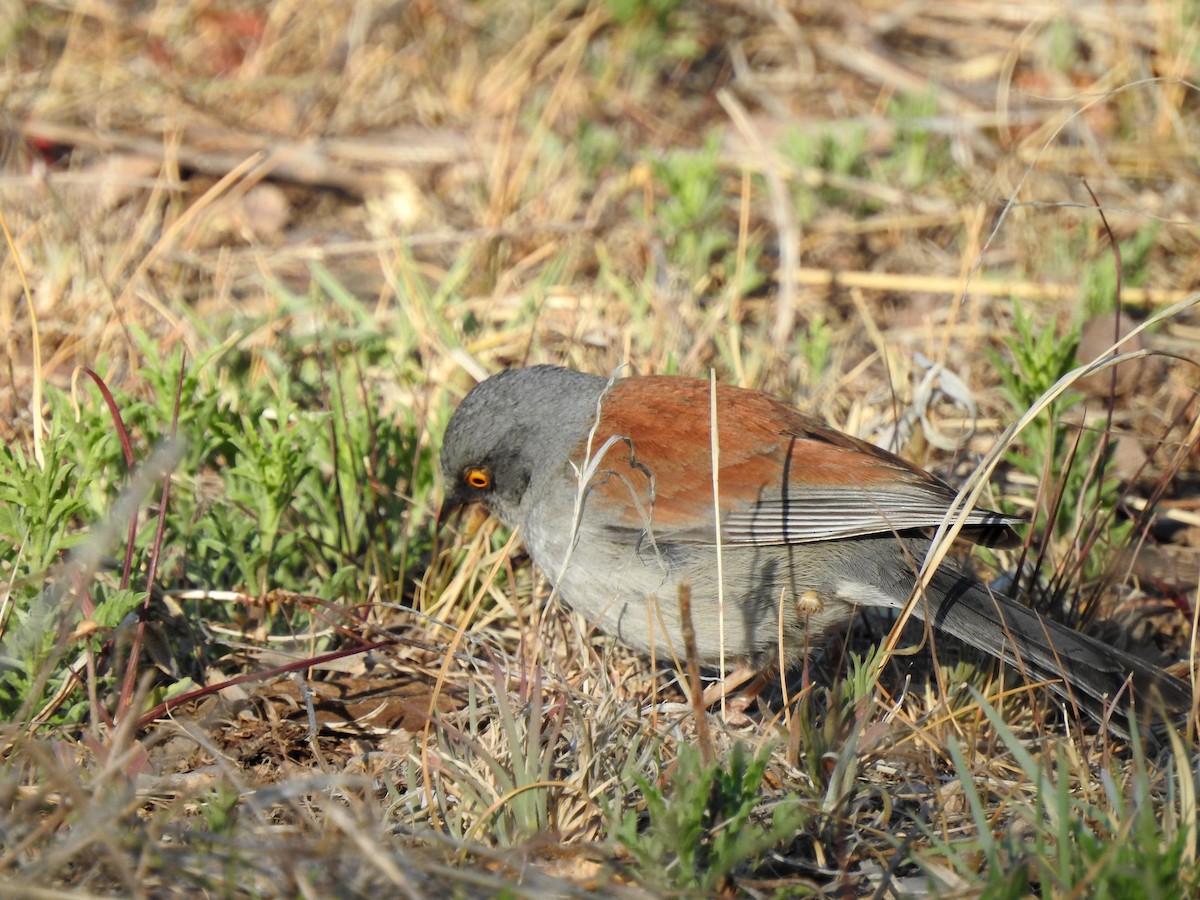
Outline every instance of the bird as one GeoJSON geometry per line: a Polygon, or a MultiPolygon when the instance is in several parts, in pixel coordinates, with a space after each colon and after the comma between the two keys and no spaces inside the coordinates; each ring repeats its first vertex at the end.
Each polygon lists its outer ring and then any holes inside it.
{"type": "MultiPolygon", "coordinates": [[[[768,393],[674,375],[604,376],[549,365],[502,370],[468,391],[445,428],[440,460],[445,492],[438,522],[465,506],[478,504],[520,534],[534,563],[545,573],[563,602],[620,643],[659,659],[684,659],[685,632],[679,597],[687,593],[692,637],[688,644],[700,666],[736,665],[746,672],[794,667],[861,608],[902,609],[911,595],[935,530],[956,500],[956,491],[941,479],[893,453],[841,432],[768,393]],[[710,434],[714,403],[717,435],[710,434]]],[[[940,564],[912,610],[915,617],[1047,684],[1102,722],[1110,719],[1114,701],[1179,711],[1191,708],[1192,686],[1137,657],[1059,623],[984,585],[948,559],[940,564]]],[[[978,507],[965,513],[962,535],[975,543],[1000,546],[1016,544],[1019,518],[978,507]]]]}

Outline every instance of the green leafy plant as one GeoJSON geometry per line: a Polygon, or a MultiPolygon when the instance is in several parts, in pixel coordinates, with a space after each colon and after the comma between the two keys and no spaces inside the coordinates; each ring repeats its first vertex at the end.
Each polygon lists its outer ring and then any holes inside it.
{"type": "Polygon", "coordinates": [[[862,706],[875,690],[880,646],[874,646],[864,654],[850,653],[848,674],[827,685],[814,684],[802,693],[795,702],[790,720],[789,755],[806,773],[812,784],[825,786],[827,809],[833,808],[852,787],[858,772],[858,734],[864,719],[862,706]]]}
{"type": "MultiPolygon", "coordinates": [[[[380,416],[381,403],[361,380],[361,358],[345,369],[322,365],[310,347],[289,348],[298,358],[276,358],[277,375],[253,380],[243,355],[212,352],[190,365],[179,351],[160,355],[148,346],[138,378],[114,391],[96,377],[106,402],[94,390],[48,391],[51,427],[40,463],[18,445],[0,446],[0,574],[11,588],[0,609],[0,710],[12,717],[21,709],[40,709],[52,691],[72,692],[63,664],[81,659],[85,649],[100,656],[89,669],[97,680],[94,696],[107,704],[114,669],[125,657],[108,655],[118,628],[132,611],[147,602],[146,587],[135,582],[155,554],[156,583],[242,590],[259,597],[277,589],[334,600],[365,597],[372,586],[395,599],[411,587],[402,574],[429,537],[409,515],[413,497],[423,498],[433,486],[431,452],[418,446],[413,415],[380,416]],[[128,521],[109,522],[118,497],[137,467],[175,429],[184,448],[174,464],[170,500],[157,516],[142,516],[136,531],[128,532],[128,521]],[[128,572],[114,579],[111,566],[53,574],[69,550],[89,538],[103,522],[99,554],[132,536],[128,572]],[[154,542],[160,525],[165,539],[160,549],[154,542]],[[228,391],[229,382],[244,382],[241,390],[228,391]]],[[[312,604],[300,603],[268,614],[267,626],[293,634],[308,626],[312,604]]],[[[48,722],[78,721],[88,708],[81,692],[51,713],[48,722]]],[[[214,606],[203,611],[210,617],[240,616],[242,607],[214,606]]]]}
{"type": "MultiPolygon", "coordinates": [[[[206,452],[197,464],[206,481],[185,480],[174,498],[172,520],[187,579],[213,587],[239,588],[260,596],[276,589],[333,599],[365,596],[371,584],[394,596],[406,588],[401,573],[430,537],[417,529],[410,511],[432,490],[433,464],[430,449],[420,446],[414,411],[404,409],[386,417],[378,412],[384,405],[375,388],[362,382],[362,368],[369,359],[386,357],[386,346],[379,339],[363,341],[353,357],[339,359],[311,343],[289,347],[271,362],[270,376],[254,383],[238,397],[217,404],[201,431],[206,452]]],[[[234,356],[215,373],[232,378],[245,363],[234,356]]]]}
{"type": "MultiPolygon", "coordinates": [[[[1014,335],[1006,340],[1011,361],[993,353],[992,360],[1002,380],[1002,389],[1013,411],[1022,415],[1048,390],[1073,368],[1079,334],[1059,335],[1054,328],[1037,327],[1018,302],[1013,304],[1014,335]]],[[[1077,405],[1082,398],[1078,393],[1067,392],[1049,406],[1045,415],[1022,433],[1026,453],[1010,455],[1011,463],[1028,474],[1039,475],[1047,464],[1054,466],[1067,458],[1068,433],[1060,421],[1062,412],[1077,405]]]]}
{"type": "Polygon", "coordinates": [[[61,636],[79,614],[65,580],[53,580],[50,569],[87,536],[79,524],[88,508],[85,483],[76,463],[68,457],[70,443],[54,428],[44,442],[42,462],[14,445],[0,445],[0,580],[6,587],[0,601],[0,715],[11,719],[26,703],[39,704],[46,685],[44,668],[50,660],[66,651],[61,636]],[[74,609],[74,615],[62,615],[74,609]]]}
{"type": "Polygon", "coordinates": [[[552,777],[556,764],[565,714],[564,702],[545,705],[540,675],[521,683],[516,698],[511,694],[506,673],[494,665],[487,695],[472,701],[465,729],[438,727],[438,739],[444,771],[432,774],[441,788],[435,792],[441,805],[438,814],[450,833],[465,841],[485,835],[505,846],[543,834],[554,825],[552,777]]]}
{"type": "MultiPolygon", "coordinates": [[[[1087,316],[1093,316],[1113,312],[1118,299],[1117,271],[1109,254],[1101,253],[1094,259],[1088,261],[1080,274],[1081,288],[1087,316]]],[[[1138,286],[1144,284],[1148,275],[1147,264],[1150,253],[1158,243],[1161,227],[1155,223],[1141,228],[1131,237],[1118,245],[1121,262],[1121,281],[1123,286],[1138,286]]]]}
{"type": "Polygon", "coordinates": [[[313,471],[312,449],[320,434],[320,424],[310,415],[300,413],[289,396],[289,381],[282,381],[274,407],[256,414],[247,413],[218,424],[224,441],[222,452],[229,462],[223,474],[228,501],[246,514],[218,517],[218,527],[226,528],[200,544],[210,551],[229,553],[245,589],[263,596],[271,586],[280,584],[277,574],[282,569],[294,569],[301,533],[286,520],[299,484],[313,471]]]}
{"type": "Polygon", "coordinates": [[[952,172],[953,163],[947,138],[932,131],[928,123],[938,112],[938,103],[932,91],[925,94],[900,93],[890,100],[887,116],[896,123],[897,135],[884,166],[904,186],[910,189],[919,188],[937,179],[946,179],[952,172]]]}
{"type": "Polygon", "coordinates": [[[810,319],[806,327],[797,331],[795,341],[798,351],[797,355],[804,360],[808,370],[806,382],[810,384],[817,383],[826,373],[830,363],[833,346],[833,330],[823,314],[815,313],[810,319]]]}
{"type": "Polygon", "coordinates": [[[641,776],[636,777],[646,803],[644,818],[633,811],[626,812],[616,824],[612,834],[636,859],[639,876],[648,885],[675,891],[696,891],[707,894],[726,888],[732,875],[754,871],[765,853],[796,833],[807,817],[799,803],[789,798],[775,805],[767,815],[761,817],[763,777],[770,757],[769,747],[755,756],[740,742],[732,747],[726,759],[705,764],[697,747],[682,746],[666,787],[660,787],[641,776]]]}
{"type": "Polygon", "coordinates": [[[87,508],[85,479],[80,478],[75,461],[69,457],[69,443],[56,427],[43,442],[43,458],[41,462],[15,444],[0,444],[0,544],[4,551],[0,556],[5,582],[16,580],[17,570],[10,567],[18,560],[24,573],[44,573],[68,549],[84,538],[74,527],[87,508]]]}
{"type": "MultiPolygon", "coordinates": [[[[656,225],[667,248],[669,261],[683,270],[690,281],[697,283],[709,276],[714,268],[730,277],[735,270],[734,249],[735,233],[725,220],[727,199],[722,184],[723,179],[718,160],[718,136],[714,134],[701,150],[679,150],[670,152],[654,162],[653,168],[656,181],[666,194],[656,210],[656,225]]],[[[743,293],[753,289],[763,278],[756,264],[756,250],[747,262],[743,284],[738,286],[743,293]]]]}
{"type": "Polygon", "coordinates": [[[861,177],[867,173],[869,131],[859,123],[814,129],[794,126],[786,130],[779,144],[779,149],[784,158],[804,170],[816,170],[832,176],[814,190],[807,178],[797,178],[791,190],[798,221],[803,225],[813,221],[824,207],[852,205],[856,214],[864,215],[878,209],[877,203],[861,197],[857,202],[846,186],[848,179],[861,177]]]}
{"type": "Polygon", "coordinates": [[[199,811],[211,833],[220,836],[225,836],[232,833],[237,822],[240,791],[232,785],[223,783],[215,786],[200,800],[199,811]]]}
{"type": "Polygon", "coordinates": [[[690,21],[695,11],[679,0],[606,0],[605,4],[613,21],[613,42],[618,49],[617,53],[596,53],[595,60],[596,70],[606,73],[620,71],[624,77],[643,75],[653,72],[665,77],[677,65],[697,59],[704,51],[703,35],[697,33],[697,26],[690,21]],[[619,67],[614,67],[613,59],[623,60],[619,67]]]}
{"type": "MultiPolygon", "coordinates": [[[[1082,395],[1069,389],[1047,406],[1046,412],[1021,433],[1022,446],[1006,455],[1011,465],[1051,487],[1048,506],[1042,511],[1050,520],[1044,523],[1058,539],[1076,539],[1088,534],[1087,544],[1112,547],[1121,546],[1127,540],[1133,526],[1110,515],[1120,497],[1121,484],[1109,474],[1109,463],[1116,448],[1105,440],[1102,432],[1063,421],[1063,413],[1081,404],[1082,395]]],[[[993,353],[992,358],[1002,380],[1002,389],[1015,415],[1021,416],[1074,367],[1079,337],[1077,330],[1061,336],[1052,328],[1038,328],[1019,304],[1014,304],[1014,335],[1007,339],[1011,362],[993,353]]],[[[1102,571],[1104,553],[1088,553],[1080,562],[1084,579],[1102,571]]]]}
{"type": "Polygon", "coordinates": [[[645,17],[651,20],[661,29],[665,29],[670,15],[680,4],[681,0],[607,0],[606,4],[618,23],[627,24],[639,17],[645,17]]]}

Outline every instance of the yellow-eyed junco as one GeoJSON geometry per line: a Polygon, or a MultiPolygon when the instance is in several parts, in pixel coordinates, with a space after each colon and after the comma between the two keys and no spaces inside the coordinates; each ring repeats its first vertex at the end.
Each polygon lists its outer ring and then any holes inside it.
{"type": "MultiPolygon", "coordinates": [[[[529,553],[571,607],[627,645],[669,659],[684,656],[678,592],[687,584],[699,664],[734,662],[765,670],[782,657],[786,665],[799,661],[829,628],[842,624],[861,606],[899,609],[909,597],[935,528],[956,495],[947,484],[898,456],[826,426],[765,393],[723,386],[716,391],[719,463],[714,494],[709,383],[681,377],[647,376],[614,380],[549,365],[504,371],[479,384],[467,395],[447,426],[441,458],[446,490],[443,512],[480,501],[509,526],[519,526],[529,553]],[[721,546],[723,608],[718,595],[718,526],[721,546]]],[[[938,629],[1053,684],[1099,718],[1119,691],[1145,701],[1153,695],[1172,710],[1189,708],[1190,686],[1146,662],[1046,618],[972,580],[946,561],[935,574],[914,612],[938,629]]],[[[1014,518],[975,509],[967,515],[964,535],[983,543],[1012,543],[1014,518]]]]}

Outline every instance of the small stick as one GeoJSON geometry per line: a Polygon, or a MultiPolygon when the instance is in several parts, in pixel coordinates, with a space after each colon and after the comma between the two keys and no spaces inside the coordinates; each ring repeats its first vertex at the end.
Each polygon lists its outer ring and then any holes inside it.
{"type": "Polygon", "coordinates": [[[686,676],[696,719],[697,736],[703,764],[707,766],[713,762],[715,754],[707,719],[707,713],[703,702],[697,653],[696,638],[691,616],[691,597],[690,584],[680,584],[678,593],[681,627],[685,651],[686,676]]]}

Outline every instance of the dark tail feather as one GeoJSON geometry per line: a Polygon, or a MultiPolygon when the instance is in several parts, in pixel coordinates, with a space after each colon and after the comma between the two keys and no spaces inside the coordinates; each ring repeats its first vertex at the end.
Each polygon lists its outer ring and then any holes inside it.
{"type": "Polygon", "coordinates": [[[1190,684],[1137,657],[1046,618],[1005,596],[994,594],[972,580],[944,568],[935,575],[928,592],[928,601],[917,604],[917,615],[969,645],[1002,660],[1031,677],[1047,681],[1058,694],[1124,735],[1130,709],[1144,722],[1149,715],[1176,720],[1191,710],[1193,698],[1190,684]]]}

